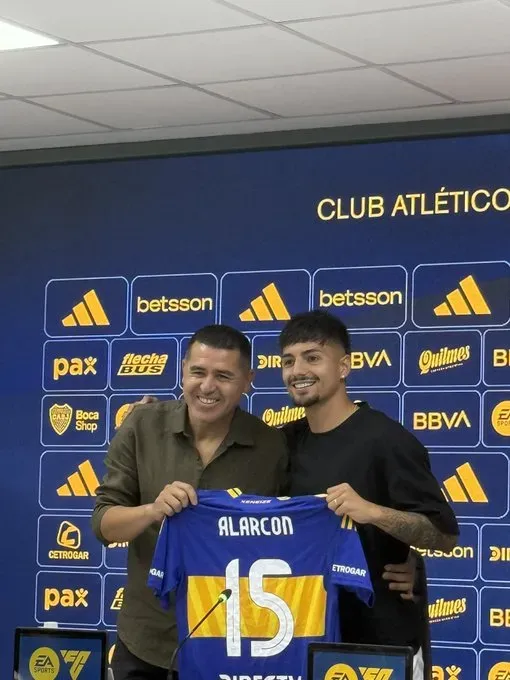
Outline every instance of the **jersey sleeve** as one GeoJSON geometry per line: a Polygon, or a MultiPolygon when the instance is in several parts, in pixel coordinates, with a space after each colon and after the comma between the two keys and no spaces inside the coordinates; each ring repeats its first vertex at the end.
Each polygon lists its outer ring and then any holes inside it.
{"type": "Polygon", "coordinates": [[[165,518],[161,526],[152,561],[147,582],[148,587],[152,589],[164,608],[168,610],[170,593],[178,586],[182,575],[181,554],[178,536],[178,525],[179,516],[175,516],[171,518],[165,518]]]}
{"type": "Polygon", "coordinates": [[[329,574],[331,583],[349,590],[355,593],[359,599],[369,606],[373,606],[374,594],[369,571],[360,538],[355,528],[344,528],[338,527],[332,547],[329,568],[329,574]]]}

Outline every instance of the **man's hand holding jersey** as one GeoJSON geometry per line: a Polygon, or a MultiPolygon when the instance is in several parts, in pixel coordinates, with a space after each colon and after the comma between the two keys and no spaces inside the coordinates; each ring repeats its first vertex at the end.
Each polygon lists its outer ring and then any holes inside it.
{"type": "Polygon", "coordinates": [[[160,522],[165,518],[180,512],[190,505],[197,505],[197,496],[193,487],[187,483],[176,481],[171,484],[167,484],[160,493],[154,502],[150,506],[150,512],[153,516],[155,521],[160,522]]]}

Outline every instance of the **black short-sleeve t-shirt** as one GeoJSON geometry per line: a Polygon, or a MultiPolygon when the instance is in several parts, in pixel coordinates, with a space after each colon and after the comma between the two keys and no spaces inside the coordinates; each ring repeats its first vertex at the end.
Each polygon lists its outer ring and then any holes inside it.
{"type": "MultiPolygon", "coordinates": [[[[398,422],[362,403],[357,411],[338,427],[325,433],[312,433],[305,418],[284,427],[290,451],[289,486],[286,493],[290,496],[325,493],[327,488],[347,482],[364,499],[389,508],[424,514],[443,532],[457,536],[459,530],[455,515],[446,501],[431,470],[428,453],[424,446],[398,422]]],[[[343,641],[378,644],[410,645],[417,649],[420,644],[420,609],[411,601],[403,600],[398,593],[391,591],[382,576],[386,564],[404,562],[408,555],[409,547],[372,525],[358,525],[358,531],[363,545],[375,592],[375,604],[371,610],[348,593],[342,592],[339,603],[343,641]]]]}

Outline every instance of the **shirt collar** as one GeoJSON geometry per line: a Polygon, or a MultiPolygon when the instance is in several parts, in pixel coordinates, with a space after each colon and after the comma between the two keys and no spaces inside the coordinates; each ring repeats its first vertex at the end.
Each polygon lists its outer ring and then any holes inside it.
{"type": "MultiPolygon", "coordinates": [[[[253,427],[250,415],[237,406],[233,417],[229,431],[225,439],[225,444],[228,446],[235,443],[245,446],[253,446],[255,442],[253,436],[253,427]]],[[[188,417],[188,409],[186,403],[182,397],[178,406],[172,411],[168,428],[168,430],[175,434],[181,433],[188,437],[191,435],[188,417]]]]}

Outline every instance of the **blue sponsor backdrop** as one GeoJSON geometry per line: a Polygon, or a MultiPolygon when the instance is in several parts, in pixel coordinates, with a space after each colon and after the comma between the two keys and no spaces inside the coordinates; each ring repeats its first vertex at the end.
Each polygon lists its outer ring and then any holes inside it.
{"type": "Polygon", "coordinates": [[[220,320],[246,331],[253,340],[253,366],[261,365],[242,406],[277,424],[298,416],[281,388],[276,335],[289,315],[316,305],[344,318],[353,332],[353,370],[347,386],[353,398],[363,399],[405,423],[431,450],[432,469],[463,525],[459,548],[450,555],[426,555],[432,589],[431,606],[442,597],[443,619],[452,611],[456,619],[434,622],[438,680],[472,680],[480,670],[480,680],[508,680],[510,657],[507,590],[510,566],[509,511],[510,267],[500,246],[509,239],[505,188],[492,202],[469,199],[480,186],[492,193],[507,186],[510,136],[491,136],[415,141],[11,169],[1,170],[2,242],[0,265],[2,335],[2,498],[9,517],[4,524],[4,557],[0,562],[0,598],[4,614],[0,629],[0,659],[11,659],[11,627],[49,619],[71,624],[113,626],[117,609],[111,608],[123,580],[126,547],[98,549],[87,522],[102,474],[105,449],[126,404],[151,391],[166,399],[180,397],[180,363],[190,334],[202,324],[220,320]],[[420,212],[421,199],[412,210],[392,210],[400,194],[421,192],[429,209],[442,186],[454,192],[436,213],[420,212]],[[98,430],[76,429],[76,409],[101,412],[98,430]],[[359,217],[361,198],[369,207],[371,196],[380,197],[359,217]],[[356,214],[350,212],[350,197],[355,197],[356,214]],[[482,652],[482,640],[495,648],[482,652]]]}

